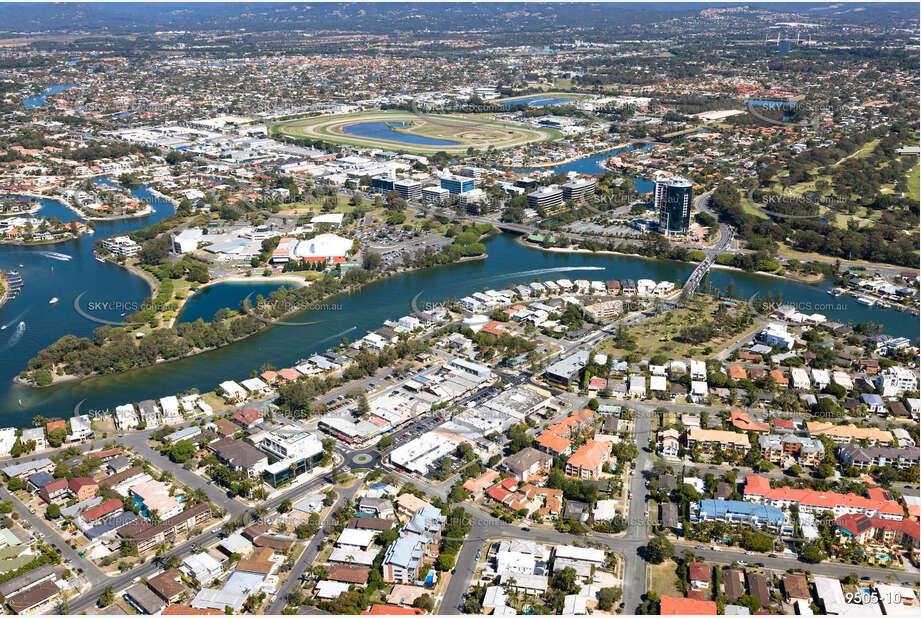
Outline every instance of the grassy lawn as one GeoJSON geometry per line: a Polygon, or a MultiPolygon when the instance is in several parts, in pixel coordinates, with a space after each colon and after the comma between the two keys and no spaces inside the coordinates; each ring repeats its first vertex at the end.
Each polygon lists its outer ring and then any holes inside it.
{"type": "Polygon", "coordinates": [[[908,180],[907,182],[909,190],[909,195],[913,200],[917,201],[921,200],[921,180],[921,163],[917,163],[910,171],[908,175],[908,180]]]}
{"type": "Polygon", "coordinates": [[[740,203],[743,209],[746,213],[762,219],[768,219],[769,217],[760,209],[753,204],[746,196],[742,196],[740,203]]]}
{"type": "MultiPolygon", "coordinates": [[[[831,263],[835,263],[835,258],[833,257],[812,252],[801,252],[783,243],[778,244],[778,256],[786,258],[796,259],[804,262],[815,261],[831,263]]],[[[899,267],[898,265],[894,265],[883,263],[860,260],[848,260],[840,259],[842,267],[857,266],[873,267],[883,265],[899,267]]]]}
{"type": "Polygon", "coordinates": [[[211,406],[215,414],[216,414],[228,411],[230,408],[221,397],[217,396],[214,392],[206,392],[201,394],[202,399],[211,406]]]}
{"type": "MultiPolygon", "coordinates": [[[[755,331],[758,327],[754,324],[741,333],[728,337],[718,337],[699,344],[684,343],[673,340],[683,329],[703,323],[712,319],[710,314],[716,307],[716,299],[699,294],[687,307],[674,310],[658,316],[626,330],[637,342],[637,349],[645,355],[654,355],[660,352],[672,357],[706,358],[712,355],[712,351],[716,351],[755,331]],[[708,346],[713,350],[708,353],[704,351],[708,346]]],[[[617,347],[615,340],[611,338],[602,342],[600,352],[607,354],[612,354],[619,357],[631,352],[617,347]]]]}
{"type": "Polygon", "coordinates": [[[676,573],[676,563],[672,560],[668,560],[658,565],[649,565],[650,579],[650,589],[655,591],[661,595],[666,595],[674,597],[682,597],[684,596],[677,587],[678,579],[676,573]]]}
{"type": "Polygon", "coordinates": [[[99,435],[102,433],[114,433],[116,430],[114,419],[108,416],[103,419],[94,419],[91,424],[94,431],[99,435]]]}

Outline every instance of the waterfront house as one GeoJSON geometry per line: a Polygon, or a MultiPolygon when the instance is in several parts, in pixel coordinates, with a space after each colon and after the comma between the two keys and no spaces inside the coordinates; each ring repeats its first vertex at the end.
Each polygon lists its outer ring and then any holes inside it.
{"type": "Polygon", "coordinates": [[[234,403],[238,403],[244,401],[247,395],[246,390],[239,384],[234,381],[229,380],[221,383],[219,386],[222,392],[223,397],[228,401],[234,403]]]}
{"type": "Polygon", "coordinates": [[[243,408],[245,409],[238,410],[232,415],[231,420],[244,429],[251,429],[262,423],[264,418],[263,414],[252,408],[243,408]]]}
{"type": "Polygon", "coordinates": [[[77,415],[71,418],[70,423],[71,432],[67,439],[70,441],[78,441],[93,437],[93,431],[91,425],[91,421],[88,415],[77,415]]]}
{"type": "Polygon", "coordinates": [[[138,418],[133,404],[129,404],[118,405],[115,410],[115,423],[117,428],[123,431],[137,427],[138,423],[138,418]]]}

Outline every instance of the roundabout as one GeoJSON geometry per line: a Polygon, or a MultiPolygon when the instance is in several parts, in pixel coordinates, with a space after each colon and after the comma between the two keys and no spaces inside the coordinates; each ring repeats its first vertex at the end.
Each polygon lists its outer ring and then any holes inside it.
{"type": "Polygon", "coordinates": [[[371,463],[374,459],[371,455],[364,453],[359,454],[355,455],[350,459],[354,467],[364,467],[371,463]]]}
{"type": "Polygon", "coordinates": [[[427,114],[398,111],[378,111],[328,116],[322,116],[292,120],[273,126],[272,133],[285,137],[319,140],[328,143],[388,149],[412,153],[432,153],[441,151],[451,154],[463,154],[471,147],[477,150],[512,148],[539,142],[560,139],[563,135],[554,129],[540,129],[491,119],[488,115],[465,115],[427,114]]]}

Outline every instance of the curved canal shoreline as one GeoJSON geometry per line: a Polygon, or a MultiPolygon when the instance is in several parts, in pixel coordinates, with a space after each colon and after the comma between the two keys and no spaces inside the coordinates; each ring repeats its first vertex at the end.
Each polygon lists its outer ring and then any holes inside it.
{"type": "MultiPolygon", "coordinates": [[[[343,336],[358,337],[379,327],[383,321],[411,313],[410,299],[418,298],[418,306],[441,305],[444,301],[487,288],[501,289],[510,284],[534,281],[535,277],[572,277],[572,271],[586,270],[597,271],[593,278],[650,278],[655,280],[684,281],[693,268],[691,264],[651,259],[644,256],[530,251],[505,233],[485,241],[490,257],[379,278],[356,291],[335,296],[336,307],[324,306],[304,313],[305,324],[265,329],[232,345],[188,358],[179,359],[176,364],[163,363],[127,372],[56,384],[53,388],[36,389],[14,384],[0,391],[0,426],[28,426],[34,414],[67,414],[82,400],[82,410],[106,411],[121,403],[185,392],[193,388],[208,393],[224,380],[249,377],[250,371],[264,362],[285,367],[327,348],[343,336]]],[[[27,287],[27,301],[37,303],[27,318],[31,333],[39,332],[33,347],[15,355],[7,354],[5,367],[10,378],[21,368],[23,358],[52,343],[44,338],[69,333],[89,337],[86,321],[73,314],[61,314],[46,305],[47,285],[35,295],[37,283],[27,287]],[[56,316],[53,328],[45,327],[45,336],[32,325],[45,314],[56,316]]],[[[758,274],[717,270],[710,273],[714,285],[723,289],[732,281],[738,297],[746,298],[756,292],[782,294],[785,301],[816,306],[829,303],[825,284],[810,285],[758,274]]],[[[883,333],[917,338],[917,318],[891,310],[868,309],[846,298],[833,300],[834,308],[821,309],[831,320],[884,323],[883,333]]],[[[66,290],[54,290],[63,299],[76,294],[90,284],[77,281],[66,290]]],[[[3,318],[8,321],[18,312],[6,306],[3,318]]],[[[92,260],[91,245],[87,245],[82,257],[92,260]]],[[[92,271],[101,284],[108,273],[92,271]]],[[[35,275],[36,266],[27,266],[25,276],[35,275]]],[[[9,265],[25,260],[9,255],[9,265]]],[[[123,276],[116,285],[127,288],[123,276]]],[[[137,298],[146,298],[146,294],[135,291],[137,298]]]]}
{"type": "Polygon", "coordinates": [[[183,311],[188,303],[192,301],[199,293],[213,286],[228,283],[264,284],[281,283],[292,283],[299,287],[307,287],[310,283],[304,279],[299,277],[289,275],[273,276],[266,277],[262,275],[256,275],[248,277],[244,275],[226,275],[226,276],[211,280],[206,283],[200,285],[184,298],[181,302],[167,326],[172,328],[181,316],[183,311]]]}
{"type": "MultiPolygon", "coordinates": [[[[532,249],[555,253],[614,255],[649,260],[671,262],[696,266],[696,262],[687,262],[665,258],[607,250],[592,251],[588,249],[552,247],[548,248],[532,243],[522,236],[516,241],[523,246],[532,249]]],[[[733,266],[718,264],[714,263],[711,268],[721,270],[777,278],[808,286],[821,283],[827,279],[821,275],[813,279],[797,277],[790,275],[781,275],[764,271],[754,271],[750,272],[733,266]]]]}

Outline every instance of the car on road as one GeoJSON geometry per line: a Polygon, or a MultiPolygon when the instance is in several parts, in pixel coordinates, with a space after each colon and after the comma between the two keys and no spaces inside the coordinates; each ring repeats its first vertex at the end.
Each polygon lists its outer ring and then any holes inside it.
{"type": "Polygon", "coordinates": [[[697,545],[695,548],[695,549],[700,550],[704,550],[707,548],[703,545],[697,545]]]}
{"type": "Polygon", "coordinates": [[[717,552],[722,551],[720,547],[716,546],[712,546],[711,549],[712,551],[716,551],[717,552]]]}
{"type": "Polygon", "coordinates": [[[402,436],[404,438],[409,438],[410,436],[410,434],[408,433],[403,433],[402,436]]]}
{"type": "Polygon", "coordinates": [[[520,528],[522,529],[521,530],[526,532],[530,531],[530,528],[528,526],[524,526],[520,528]]]}
{"type": "Polygon", "coordinates": [[[769,558],[778,558],[778,555],[773,553],[771,553],[770,555],[769,553],[769,558]]]}
{"type": "Polygon", "coordinates": [[[746,561],[742,560],[737,560],[739,561],[736,561],[738,565],[743,566],[747,566],[748,563],[746,561]]]}

